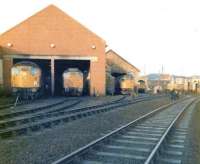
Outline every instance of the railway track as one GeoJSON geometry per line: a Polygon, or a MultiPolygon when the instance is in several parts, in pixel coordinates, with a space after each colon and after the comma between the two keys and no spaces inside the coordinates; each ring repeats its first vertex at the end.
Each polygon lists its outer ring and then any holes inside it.
{"type": "Polygon", "coordinates": [[[34,102],[35,102],[35,98],[34,100],[21,100],[20,102],[16,103],[15,102],[11,103],[4,104],[0,104],[0,110],[3,110],[9,108],[14,108],[14,107],[23,105],[30,104],[34,102]]]}
{"type": "MultiPolygon", "coordinates": [[[[164,161],[159,161],[158,158],[165,145],[167,137],[169,137],[177,122],[181,117],[184,113],[196,99],[194,98],[189,98],[189,99],[180,101],[166,105],[155,110],[127,124],[94,141],[83,147],[60,159],[54,162],[53,164],[113,164],[140,164],[161,163],[165,164],[170,163],[180,164],[180,160],[170,160],[170,162],[164,161]]],[[[186,132],[179,129],[175,132],[177,136],[174,139],[170,146],[174,148],[173,150],[167,149],[167,157],[175,155],[180,154],[180,151],[178,150],[181,146],[176,143],[182,143],[186,132]]]]}
{"type": "Polygon", "coordinates": [[[3,117],[0,116],[0,118],[2,118],[5,120],[0,121],[0,134],[1,138],[6,138],[12,136],[25,134],[30,131],[37,131],[45,128],[49,128],[56,125],[67,122],[72,121],[90,116],[96,114],[116,109],[119,109],[120,107],[130,105],[138,102],[150,100],[158,97],[150,97],[138,98],[132,101],[124,100],[125,99],[123,96],[122,98],[115,101],[104,103],[103,104],[86,107],[80,108],[70,109],[70,107],[78,103],[76,102],[73,104],[67,106],[57,107],[52,109],[45,112],[33,114],[33,113],[26,115],[24,115],[24,114],[11,117],[11,115],[7,115],[3,117]]]}
{"type": "Polygon", "coordinates": [[[188,143],[189,136],[190,134],[189,133],[191,126],[190,127],[190,122],[192,118],[193,112],[195,109],[196,104],[199,101],[196,101],[196,103],[193,103],[190,108],[186,111],[184,113],[178,121],[175,127],[171,130],[170,135],[167,136],[167,141],[166,139],[160,148],[162,149],[158,149],[159,154],[160,155],[155,158],[154,159],[155,163],[172,164],[184,164],[188,163],[188,159],[185,159],[189,157],[188,152],[188,144],[192,144],[190,143],[188,143]]]}
{"type": "MultiPolygon", "coordinates": [[[[37,114],[39,113],[52,112],[56,112],[60,111],[65,110],[74,106],[78,104],[83,101],[81,99],[75,100],[77,99],[73,99],[67,100],[69,99],[65,99],[63,100],[55,103],[51,103],[47,105],[43,105],[39,107],[28,109],[26,109],[18,111],[14,111],[0,114],[0,120],[13,119],[11,118],[19,117],[25,115],[27,115],[37,113],[37,114]],[[67,102],[72,102],[69,104],[65,102],[67,102]]],[[[122,101],[122,100],[126,99],[127,96],[124,96],[116,100],[109,102],[103,104],[106,104],[113,103],[122,101]]]]}
{"type": "MultiPolygon", "coordinates": [[[[26,109],[18,111],[17,110],[15,111],[11,111],[3,113],[0,113],[0,120],[8,119],[11,118],[24,115],[29,114],[31,114],[46,110],[48,110],[50,108],[57,106],[57,108],[62,110],[62,106],[65,102],[72,101],[72,102],[77,99],[73,99],[67,100],[69,99],[64,99],[64,100],[54,103],[50,103],[47,105],[42,105],[42,106],[29,109],[26,109]],[[61,106],[59,106],[60,104],[61,106]]],[[[109,105],[109,103],[113,103],[121,101],[126,99],[128,97],[126,96],[122,96],[122,97],[116,100],[110,101],[112,102],[107,102],[109,105]]],[[[8,104],[0,106],[1,107],[3,108],[1,109],[6,109],[13,106],[13,104],[8,104]]],[[[149,96],[145,96],[143,97],[142,96],[135,99],[135,100],[143,98],[144,98],[149,96]]],[[[63,110],[64,109],[68,108],[64,106],[63,106],[63,110]]],[[[81,99],[79,99],[80,101],[78,102],[81,102],[81,99]]]]}
{"type": "MultiPolygon", "coordinates": [[[[32,114],[45,111],[45,110],[47,111],[52,110],[50,109],[55,107],[58,108],[64,107],[62,108],[67,108],[69,104],[65,105],[67,104],[64,103],[69,101],[66,99],[55,103],[51,103],[47,105],[43,105],[39,107],[29,109],[25,109],[18,111],[14,111],[3,113],[0,114],[0,120],[3,120],[16,117],[21,116],[28,114],[32,114]]],[[[75,101],[78,103],[81,101],[75,101]]],[[[72,101],[74,101],[73,99],[72,101]]],[[[70,105],[69,107],[71,107],[70,105]]]]}

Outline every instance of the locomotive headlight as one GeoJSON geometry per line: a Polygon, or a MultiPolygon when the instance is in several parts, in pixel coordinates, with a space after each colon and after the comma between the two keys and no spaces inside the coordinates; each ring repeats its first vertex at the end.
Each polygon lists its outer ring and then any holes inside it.
{"type": "Polygon", "coordinates": [[[34,86],[37,86],[38,84],[38,82],[36,81],[34,81],[34,86]]]}

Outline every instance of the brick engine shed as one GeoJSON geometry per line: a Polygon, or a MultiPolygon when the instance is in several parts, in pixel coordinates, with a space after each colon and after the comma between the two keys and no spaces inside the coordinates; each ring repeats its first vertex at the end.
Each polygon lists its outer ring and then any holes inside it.
{"type": "Polygon", "coordinates": [[[88,72],[90,79],[89,95],[105,95],[105,70],[106,68],[105,41],[82,25],[71,17],[53,5],[48,6],[48,7],[32,16],[8,31],[0,35],[0,58],[3,64],[3,84],[6,89],[11,90],[11,68],[15,63],[26,60],[35,62],[37,64],[50,76],[51,86],[50,91],[52,95],[56,92],[59,81],[61,80],[59,70],[63,70],[68,67],[78,67],[80,70],[88,72]]]}
{"type": "Polygon", "coordinates": [[[49,81],[49,95],[55,95],[60,94],[62,90],[62,73],[69,68],[77,68],[83,72],[87,78],[89,76],[89,84],[87,90],[87,95],[94,95],[98,96],[105,95],[106,91],[106,69],[111,71],[111,74],[118,76],[123,74],[132,73],[137,81],[137,79],[140,70],[128,62],[112,50],[106,51],[107,46],[105,41],[58,8],[54,5],[50,5],[41,11],[30,17],[26,20],[4,33],[0,37],[0,86],[2,83],[5,89],[11,92],[11,69],[14,64],[23,61],[28,61],[36,63],[41,69],[43,73],[43,77],[42,81],[49,81]]]}

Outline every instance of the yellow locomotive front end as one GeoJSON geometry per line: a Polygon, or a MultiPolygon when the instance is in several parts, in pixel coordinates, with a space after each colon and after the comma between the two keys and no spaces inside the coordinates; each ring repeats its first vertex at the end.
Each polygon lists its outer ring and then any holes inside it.
{"type": "Polygon", "coordinates": [[[73,68],[71,68],[67,70],[63,73],[63,83],[64,91],[65,95],[80,96],[82,95],[83,89],[83,74],[79,69],[73,68]]]}
{"type": "Polygon", "coordinates": [[[26,97],[26,98],[30,96],[31,97],[36,93],[41,86],[41,69],[35,64],[31,62],[21,62],[14,65],[11,70],[11,85],[14,93],[19,94],[24,96],[21,97],[26,97]]]}
{"type": "Polygon", "coordinates": [[[132,91],[133,93],[134,87],[134,80],[133,76],[129,75],[125,75],[121,77],[120,80],[120,85],[121,93],[124,94],[131,94],[132,91]]]}

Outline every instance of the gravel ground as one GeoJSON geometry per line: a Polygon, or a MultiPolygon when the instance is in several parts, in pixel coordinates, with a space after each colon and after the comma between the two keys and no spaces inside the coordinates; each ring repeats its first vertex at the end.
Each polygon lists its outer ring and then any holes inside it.
{"type": "Polygon", "coordinates": [[[184,164],[200,164],[200,102],[198,103],[197,103],[193,111],[192,119],[191,119],[189,127],[193,127],[191,128],[189,128],[188,139],[186,147],[186,150],[184,164]]]}
{"type": "Polygon", "coordinates": [[[57,97],[59,98],[52,98],[44,99],[36,100],[33,102],[29,104],[20,105],[15,107],[12,107],[0,110],[0,114],[9,113],[14,111],[18,111],[26,109],[31,109],[40,107],[44,106],[49,105],[60,102],[66,99],[67,98],[61,97],[57,97]]]}
{"type": "Polygon", "coordinates": [[[90,117],[68,123],[40,132],[31,133],[26,136],[17,137],[12,139],[6,140],[0,140],[0,163],[3,164],[43,164],[50,163],[79,148],[92,141],[102,136],[102,133],[106,133],[123,125],[156,108],[169,102],[170,100],[167,98],[160,98],[160,99],[143,102],[131,105],[123,108],[123,110],[117,110],[104,113],[90,117]]]}

